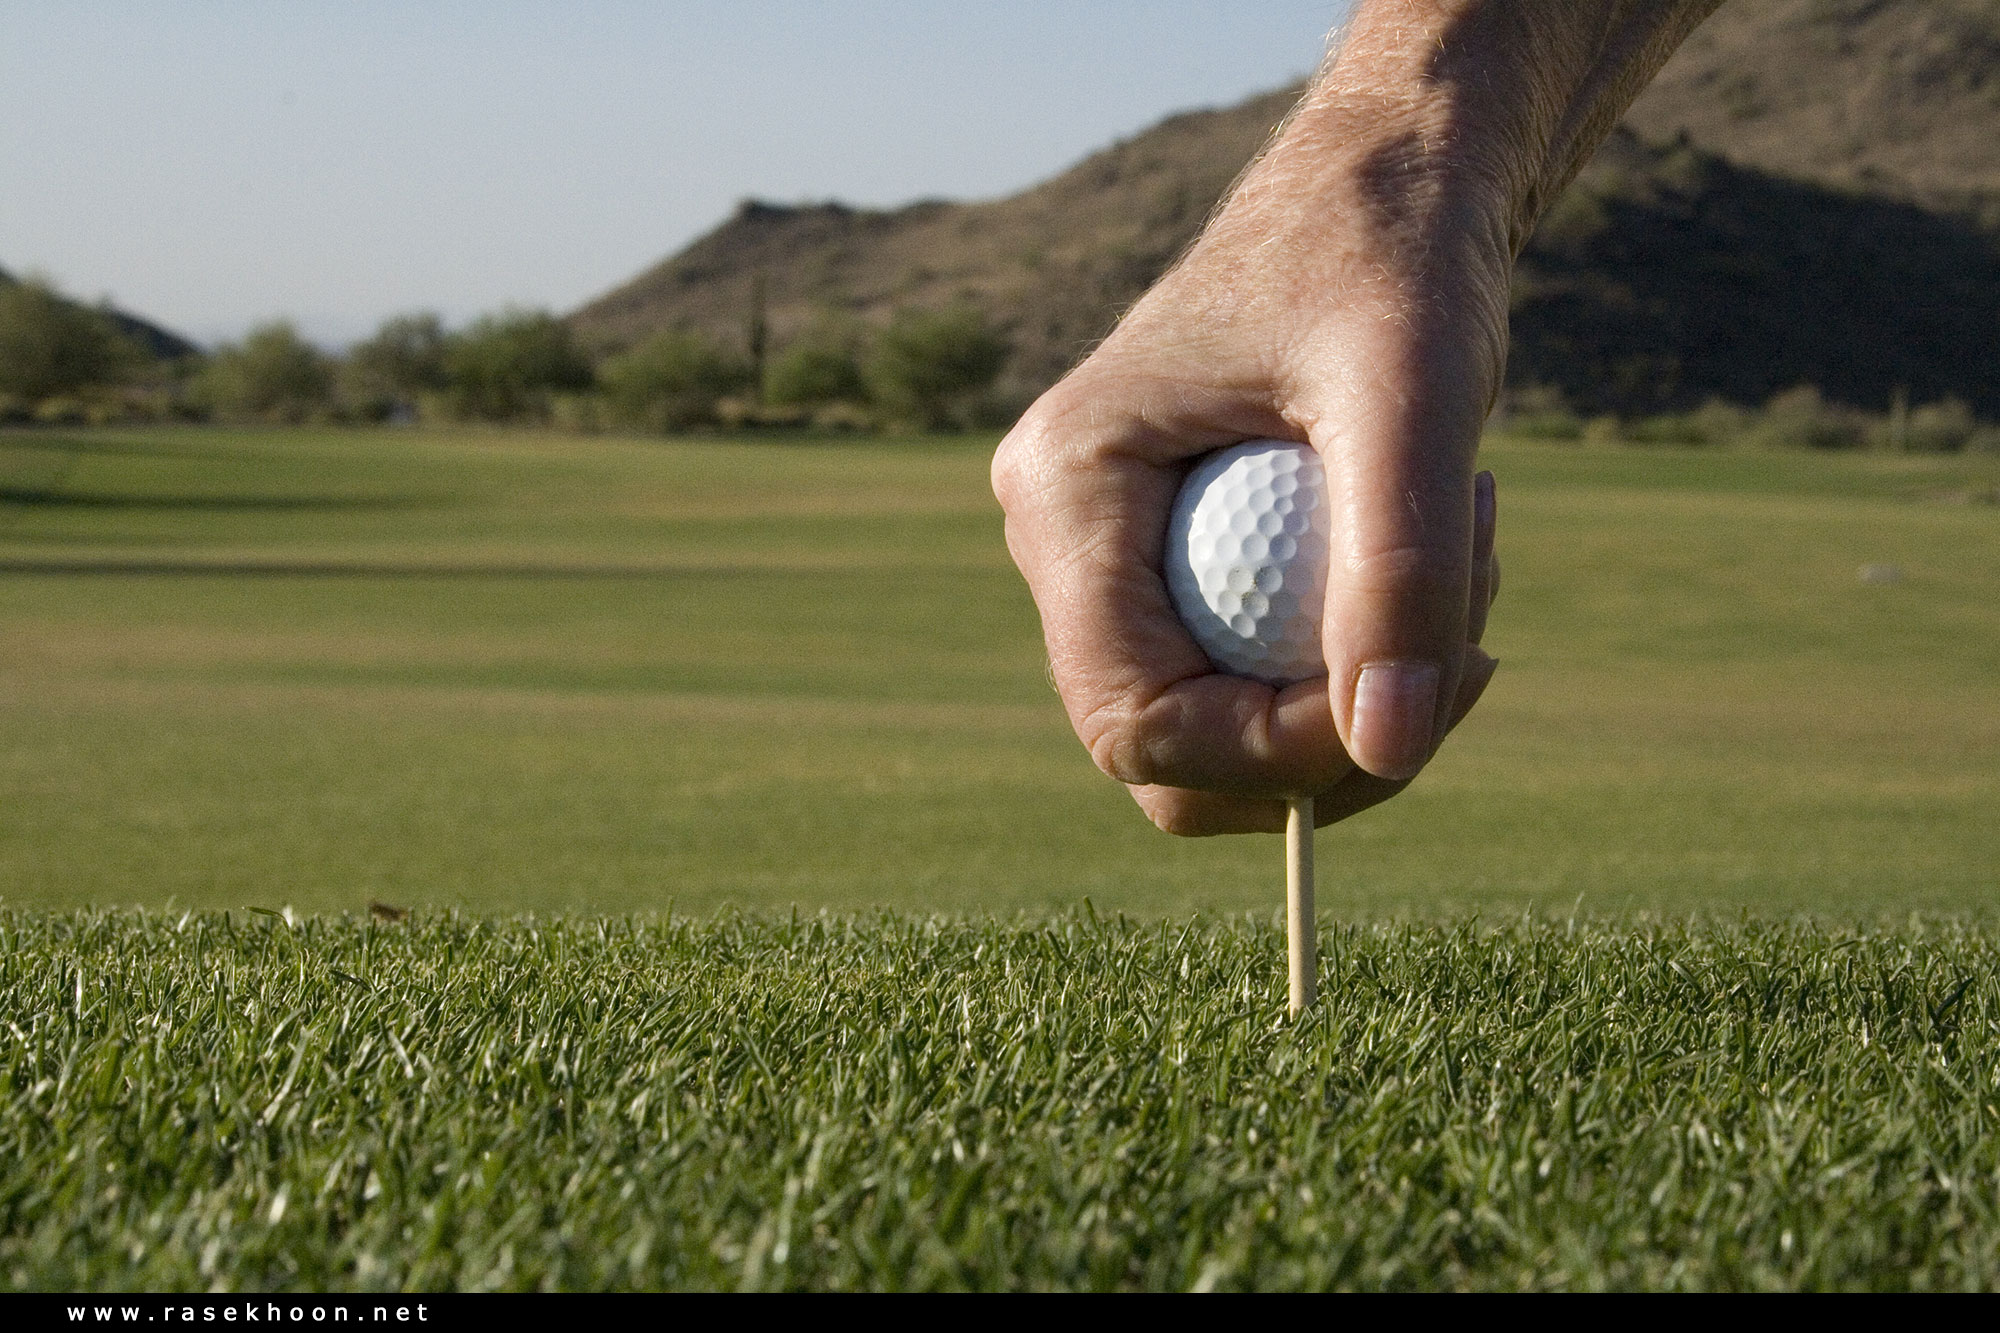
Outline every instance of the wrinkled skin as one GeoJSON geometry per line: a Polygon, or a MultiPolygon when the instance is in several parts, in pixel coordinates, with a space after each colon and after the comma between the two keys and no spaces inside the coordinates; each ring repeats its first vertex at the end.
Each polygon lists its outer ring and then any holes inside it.
{"type": "Polygon", "coordinates": [[[1285,796],[1312,795],[1320,824],[1341,820],[1400,792],[1477,702],[1497,664],[1478,647],[1499,582],[1491,476],[1473,473],[1478,434],[1502,380],[1512,262],[1536,219],[1675,46],[1720,0],[1362,0],[1338,53],[1184,259],[1138,302],[1094,353],[1036,403],[1001,444],[992,468],[1010,548],[1040,608],[1054,679],[1079,739],[1161,829],[1191,835],[1283,829],[1285,796]],[[1280,689],[1216,673],[1173,615],[1160,571],[1166,512],[1191,459],[1223,445],[1262,436],[1306,442],[1325,458],[1335,522],[1324,628],[1329,676],[1280,689]]]}

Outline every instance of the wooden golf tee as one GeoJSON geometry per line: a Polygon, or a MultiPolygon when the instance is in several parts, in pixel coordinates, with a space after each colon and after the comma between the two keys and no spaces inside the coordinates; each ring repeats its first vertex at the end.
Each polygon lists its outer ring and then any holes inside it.
{"type": "Polygon", "coordinates": [[[1314,802],[1312,797],[1286,799],[1287,928],[1289,976],[1289,1014],[1296,1018],[1316,1001],[1316,938],[1313,847],[1314,831],[1314,802]]]}

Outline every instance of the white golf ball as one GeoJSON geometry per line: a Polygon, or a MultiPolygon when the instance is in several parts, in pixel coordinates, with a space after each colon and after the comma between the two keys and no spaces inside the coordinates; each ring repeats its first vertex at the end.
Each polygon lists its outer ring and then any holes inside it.
{"type": "Polygon", "coordinates": [[[1173,606],[1190,633],[1218,670],[1280,686],[1326,674],[1321,629],[1327,574],[1331,518],[1325,470],[1317,454],[1306,445],[1262,439],[1221,449],[1201,459],[1186,478],[1171,508],[1163,569],[1173,606]]]}

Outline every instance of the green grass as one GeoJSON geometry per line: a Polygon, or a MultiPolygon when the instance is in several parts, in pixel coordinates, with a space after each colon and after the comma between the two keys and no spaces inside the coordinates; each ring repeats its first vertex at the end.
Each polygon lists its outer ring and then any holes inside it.
{"type": "MultiPolygon", "coordinates": [[[[757,908],[1059,911],[1081,900],[1142,915],[1265,910],[1274,902],[1274,844],[1261,838],[1184,843],[1157,835],[1089,764],[1047,686],[1035,613],[1005,555],[985,478],[989,441],[624,441],[532,436],[164,431],[0,436],[0,889],[7,903],[360,910],[370,898],[488,912],[757,908]]],[[[1592,911],[1984,912],[2000,858],[2000,506],[1953,502],[2000,484],[2000,461],[1496,444],[1507,582],[1490,641],[1504,665],[1486,702],[1409,795],[1323,837],[1324,905],[1340,916],[1592,911]],[[1898,564],[1900,584],[1862,584],[1867,563],[1898,564]]]]}
{"type": "Polygon", "coordinates": [[[1985,1288],[2000,1280],[2000,1112],[1996,1112],[1999,935],[1982,927],[1912,925],[1864,935],[1798,924],[1347,926],[1326,939],[1326,1004],[1297,1028],[1273,1020],[1282,949],[1274,929],[1237,924],[1099,922],[1082,913],[1021,926],[907,917],[558,922],[433,916],[406,927],[319,918],[10,913],[0,917],[0,985],[11,1021],[0,1055],[0,1273],[10,1285],[163,1289],[659,1287],[708,1288],[1985,1288]]]}
{"type": "Polygon", "coordinates": [[[53,1288],[836,1287],[1986,1287],[2000,1285],[2000,984],[2000,506],[2000,461],[1495,445],[1507,585],[1490,640],[1504,667],[1487,700],[1408,795],[1320,837],[1324,1007],[1284,1025],[1275,839],[1172,840],[1153,831],[1083,756],[1046,684],[1034,612],[1005,557],[985,479],[987,441],[627,441],[477,434],[159,431],[0,435],[0,1283],[53,1288]],[[371,898],[416,908],[403,925],[366,920],[371,898]],[[1895,564],[1900,582],[1862,583],[1863,564],[1895,564]]]}

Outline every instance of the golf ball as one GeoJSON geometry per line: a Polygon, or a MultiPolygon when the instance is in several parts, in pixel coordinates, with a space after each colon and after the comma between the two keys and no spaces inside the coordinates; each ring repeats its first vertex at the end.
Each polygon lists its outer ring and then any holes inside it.
{"type": "Polygon", "coordinates": [[[1331,515],[1324,466],[1307,445],[1262,439],[1222,449],[1200,458],[1181,486],[1170,512],[1164,562],[1165,580],[1177,614],[1218,670],[1280,686],[1326,674],[1320,629],[1326,587],[1331,515]]]}

